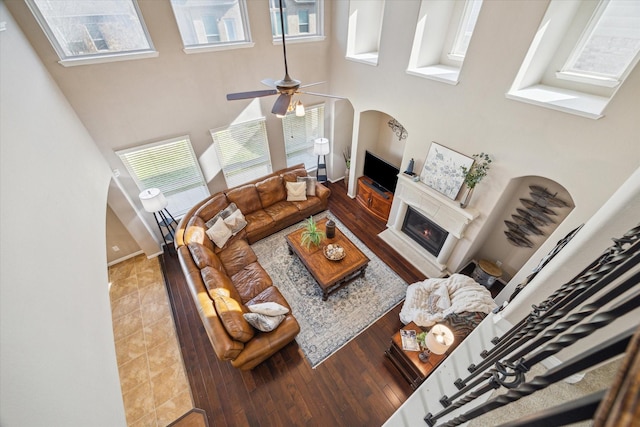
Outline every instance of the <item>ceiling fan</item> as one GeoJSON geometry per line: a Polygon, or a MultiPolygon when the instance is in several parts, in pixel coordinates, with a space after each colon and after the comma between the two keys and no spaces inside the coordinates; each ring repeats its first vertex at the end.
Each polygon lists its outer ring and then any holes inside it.
{"type": "Polygon", "coordinates": [[[285,73],[284,78],[276,81],[272,79],[265,79],[260,82],[272,89],[226,94],[227,100],[237,100],[268,96],[279,94],[274,104],[271,112],[279,116],[283,116],[289,111],[296,110],[296,115],[300,116],[304,116],[304,107],[300,101],[294,104],[292,101],[295,94],[304,94],[341,99],[345,99],[344,97],[305,91],[299,89],[323,83],[319,82],[303,85],[299,80],[293,79],[289,76],[287,62],[284,25],[283,0],[279,0],[280,19],[282,39],[285,73]]]}

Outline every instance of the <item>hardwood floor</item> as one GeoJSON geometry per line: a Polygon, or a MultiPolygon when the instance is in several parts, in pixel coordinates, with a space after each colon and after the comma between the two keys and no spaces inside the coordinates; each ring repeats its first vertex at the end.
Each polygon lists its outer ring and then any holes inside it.
{"type": "MultiPolygon", "coordinates": [[[[165,251],[162,259],[168,291],[184,361],[195,406],[206,411],[210,426],[379,426],[411,395],[412,389],[383,354],[391,337],[401,325],[398,315],[400,307],[395,308],[315,369],[311,369],[295,341],[250,372],[239,371],[226,362],[217,359],[196,311],[174,252],[165,251]]],[[[424,279],[424,275],[409,264],[376,235],[386,227],[384,223],[369,214],[347,195],[343,182],[328,185],[332,191],[328,209],[379,257],[409,284],[424,279]]]]}

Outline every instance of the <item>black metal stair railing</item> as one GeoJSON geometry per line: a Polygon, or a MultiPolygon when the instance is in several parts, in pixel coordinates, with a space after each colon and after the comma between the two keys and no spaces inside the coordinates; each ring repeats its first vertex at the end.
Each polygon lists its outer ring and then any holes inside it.
{"type": "MultiPolygon", "coordinates": [[[[438,420],[492,390],[502,387],[509,389],[507,393],[465,413],[447,422],[447,426],[457,425],[539,390],[556,381],[595,365],[597,360],[605,354],[618,351],[621,343],[613,344],[612,340],[565,363],[528,383],[525,383],[525,374],[531,367],[609,324],[621,316],[640,307],[640,224],[629,231],[620,239],[613,239],[614,244],[580,274],[564,285],[539,305],[535,306],[531,314],[499,339],[499,344],[490,352],[485,352],[485,358],[465,380],[458,379],[455,384],[461,390],[451,397],[443,396],[441,400],[444,409],[435,414],[428,413],[424,420],[430,426],[435,425],[438,420]]],[[[627,341],[630,334],[628,330],[625,336],[627,341]]],[[[590,404],[587,399],[585,405],[590,404]]]]}
{"type": "MultiPolygon", "coordinates": [[[[518,339],[512,341],[508,347],[504,347],[498,352],[492,353],[491,357],[485,358],[465,380],[457,379],[454,383],[460,390],[450,397],[444,395],[440,401],[445,407],[458,398],[490,377],[485,371],[497,361],[517,351],[510,359],[512,361],[554,337],[552,334],[542,334],[540,338],[535,339],[546,329],[565,316],[572,310],[589,298],[609,285],[617,278],[640,263],[640,240],[637,233],[634,238],[627,241],[633,243],[627,248],[622,247],[618,248],[621,240],[616,241],[615,250],[600,259],[608,259],[610,264],[595,272],[589,272],[587,276],[589,280],[581,280],[574,292],[569,293],[567,297],[574,297],[570,301],[565,299],[561,307],[546,312],[537,318],[532,320],[531,326],[520,331],[518,339]],[[468,382],[477,376],[476,381],[468,382]]],[[[603,304],[609,302],[626,290],[619,288],[603,296],[599,301],[603,304]]],[[[636,227],[637,230],[640,234],[640,227],[636,227]]]]}
{"type": "Polygon", "coordinates": [[[608,274],[616,269],[618,265],[627,261],[629,256],[640,251],[640,225],[631,230],[621,239],[614,239],[614,244],[596,261],[580,275],[561,287],[548,298],[539,305],[534,306],[530,315],[505,334],[508,338],[500,339],[500,343],[489,352],[484,351],[481,355],[485,358],[479,365],[471,365],[468,369],[472,372],[464,379],[459,378],[455,381],[455,385],[460,391],[450,398],[443,397],[442,402],[445,407],[450,399],[454,399],[476,385],[477,381],[468,386],[467,383],[496,361],[510,353],[522,343],[530,340],[542,331],[611,282],[617,276],[608,274]],[[608,276],[610,280],[605,280],[608,276]]]}
{"type": "MultiPolygon", "coordinates": [[[[527,358],[520,354],[512,359],[505,362],[496,362],[496,367],[487,371],[486,384],[460,398],[435,415],[429,414],[424,418],[428,425],[433,426],[436,420],[467,404],[488,392],[503,386],[509,389],[519,386],[524,379],[524,374],[529,371],[531,367],[571,345],[633,310],[640,307],[640,293],[636,292],[636,294],[606,311],[595,315],[591,320],[580,324],[580,321],[593,314],[607,303],[601,304],[605,296],[596,302],[587,305],[577,312],[573,314],[564,322],[559,323],[554,329],[548,331],[547,335],[551,337],[557,337],[557,340],[548,343],[540,350],[527,358]],[[576,327],[572,330],[564,334],[571,326],[576,327]]],[[[637,286],[640,282],[640,272],[637,272],[615,288],[615,294],[622,295],[619,289],[629,290],[637,286]]],[[[539,347],[538,346],[529,348],[525,355],[539,347]]],[[[607,296],[614,292],[607,292],[607,296]]]]}

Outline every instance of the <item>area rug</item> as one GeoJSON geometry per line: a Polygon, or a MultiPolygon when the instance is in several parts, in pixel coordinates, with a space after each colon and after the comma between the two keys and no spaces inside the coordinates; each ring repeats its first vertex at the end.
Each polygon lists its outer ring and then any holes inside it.
{"type": "Polygon", "coordinates": [[[374,254],[341,223],[330,213],[326,211],[314,217],[318,220],[326,216],[333,220],[338,228],[370,259],[364,277],[359,277],[328,297],[328,301],[322,301],[322,293],[315,280],[296,256],[289,254],[284,236],[302,226],[302,223],[291,226],[252,245],[260,263],[270,275],[275,285],[287,300],[300,325],[301,330],[296,340],[313,369],[402,301],[406,295],[407,284],[374,254]]]}

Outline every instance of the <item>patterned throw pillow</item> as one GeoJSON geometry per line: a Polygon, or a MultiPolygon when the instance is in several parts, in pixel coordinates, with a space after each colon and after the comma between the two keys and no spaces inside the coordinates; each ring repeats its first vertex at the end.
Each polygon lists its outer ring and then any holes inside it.
{"type": "Polygon", "coordinates": [[[224,217],[224,222],[231,231],[234,236],[239,232],[247,225],[247,221],[242,213],[238,208],[232,214],[225,218],[224,217]]]}
{"type": "Polygon", "coordinates": [[[217,222],[218,218],[222,218],[224,219],[228,217],[233,214],[236,210],[238,210],[237,206],[235,203],[231,203],[231,204],[217,214],[208,221],[206,223],[206,228],[210,228],[217,222]]]}
{"type": "Polygon", "coordinates": [[[218,218],[214,225],[206,231],[207,236],[220,248],[224,247],[229,238],[232,237],[232,232],[227,226],[222,218],[218,218]]]}
{"type": "Polygon", "coordinates": [[[307,200],[306,193],[306,188],[307,184],[304,182],[286,182],[287,201],[303,201],[307,200]]]}
{"type": "Polygon", "coordinates": [[[266,302],[246,306],[251,312],[256,313],[263,314],[269,316],[274,316],[286,314],[289,312],[289,309],[275,302],[266,302]]]}
{"type": "Polygon", "coordinates": [[[255,328],[263,332],[269,332],[274,330],[285,319],[285,315],[272,316],[268,316],[263,314],[255,313],[244,313],[243,316],[247,322],[255,328]]]}
{"type": "Polygon", "coordinates": [[[302,182],[302,181],[306,182],[306,195],[309,196],[315,196],[316,194],[316,187],[317,177],[307,176],[303,177],[297,177],[297,182],[302,182]]]}

